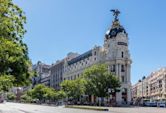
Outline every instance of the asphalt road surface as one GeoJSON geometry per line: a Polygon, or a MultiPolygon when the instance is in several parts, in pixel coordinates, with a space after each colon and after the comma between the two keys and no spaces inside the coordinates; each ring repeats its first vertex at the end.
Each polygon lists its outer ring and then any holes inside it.
{"type": "Polygon", "coordinates": [[[61,107],[53,107],[49,106],[35,105],[27,104],[11,103],[3,103],[1,104],[0,105],[0,113],[166,113],[166,108],[149,108],[139,107],[123,108],[109,108],[110,111],[97,111],[89,110],[73,109],[61,107]]]}

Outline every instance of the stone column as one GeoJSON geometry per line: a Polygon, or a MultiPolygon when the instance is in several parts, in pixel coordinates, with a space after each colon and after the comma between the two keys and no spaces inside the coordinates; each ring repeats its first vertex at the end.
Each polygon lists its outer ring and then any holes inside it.
{"type": "Polygon", "coordinates": [[[121,92],[116,92],[116,101],[118,105],[121,105],[122,103],[122,92],[120,91],[121,92]]]}
{"type": "Polygon", "coordinates": [[[126,82],[129,83],[131,82],[130,77],[131,76],[130,73],[131,68],[130,70],[131,67],[130,64],[127,64],[126,67],[126,82]]]}
{"type": "Polygon", "coordinates": [[[116,75],[118,76],[118,64],[115,64],[116,68],[115,67],[116,71],[116,75]]]}
{"type": "Polygon", "coordinates": [[[127,82],[130,83],[131,83],[131,73],[130,75],[131,71],[131,67],[129,63],[128,65],[128,72],[127,77],[128,75],[127,79],[128,77],[127,82]]]}
{"type": "Polygon", "coordinates": [[[122,82],[121,73],[121,64],[118,64],[119,68],[119,78],[120,82],[122,82]]]}
{"type": "Polygon", "coordinates": [[[129,69],[128,68],[128,64],[126,64],[125,71],[125,75],[126,79],[125,83],[128,83],[129,79],[128,81],[129,77],[128,79],[129,74],[128,73],[129,69]]]}
{"type": "Polygon", "coordinates": [[[127,89],[127,101],[129,105],[131,102],[131,90],[129,86],[127,89]]]}

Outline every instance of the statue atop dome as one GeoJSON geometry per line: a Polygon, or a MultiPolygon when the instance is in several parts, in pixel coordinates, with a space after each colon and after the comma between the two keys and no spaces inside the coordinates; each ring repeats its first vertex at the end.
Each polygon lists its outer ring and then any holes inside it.
{"type": "Polygon", "coordinates": [[[120,13],[121,12],[117,9],[113,9],[109,11],[113,12],[113,16],[115,17],[115,21],[118,21],[118,17],[120,13]]]}
{"type": "Polygon", "coordinates": [[[120,13],[121,12],[117,9],[113,9],[109,11],[113,12],[114,20],[112,21],[112,25],[110,29],[109,27],[109,29],[106,33],[105,38],[108,39],[115,37],[114,38],[116,37],[118,33],[123,33],[127,35],[127,34],[123,26],[121,24],[120,26],[120,22],[118,18],[118,17],[120,13]]]}

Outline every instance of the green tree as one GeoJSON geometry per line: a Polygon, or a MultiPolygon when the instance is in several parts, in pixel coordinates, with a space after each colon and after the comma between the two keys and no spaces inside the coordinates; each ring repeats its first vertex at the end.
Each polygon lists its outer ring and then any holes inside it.
{"type": "Polygon", "coordinates": [[[26,85],[29,83],[30,83],[31,71],[30,72],[31,63],[28,56],[28,50],[27,46],[23,41],[24,33],[25,35],[26,31],[24,28],[24,24],[26,23],[26,18],[24,13],[21,8],[20,8],[11,1],[13,0],[0,0],[0,76],[6,75],[15,77],[13,82],[15,86],[26,85]]]}
{"type": "Polygon", "coordinates": [[[67,97],[67,94],[62,90],[58,91],[57,90],[55,97],[56,100],[61,100],[67,97]]]}
{"type": "Polygon", "coordinates": [[[45,90],[44,98],[48,100],[54,100],[56,96],[56,91],[52,88],[46,87],[45,90]]]}
{"type": "Polygon", "coordinates": [[[85,85],[85,80],[83,79],[77,79],[75,80],[65,80],[65,81],[61,83],[62,90],[67,94],[67,96],[69,99],[78,100],[82,94],[83,95],[85,92],[85,87],[84,83],[85,85]]]}
{"type": "Polygon", "coordinates": [[[38,99],[41,103],[41,101],[50,100],[54,100],[56,96],[56,91],[52,88],[50,88],[42,84],[38,84],[40,85],[36,85],[34,88],[34,89],[31,90],[26,93],[34,99],[38,99]]]}
{"type": "Polygon", "coordinates": [[[16,99],[16,95],[13,93],[7,93],[7,99],[12,101],[16,99]]]}
{"type": "Polygon", "coordinates": [[[4,75],[0,76],[0,91],[4,91],[5,92],[9,91],[10,88],[12,88],[14,79],[12,76],[11,76],[4,75]]]}
{"type": "Polygon", "coordinates": [[[99,97],[107,97],[108,95],[108,89],[111,89],[116,90],[120,87],[120,83],[116,76],[109,72],[108,71],[107,65],[105,64],[97,64],[99,65],[94,65],[84,71],[83,76],[83,77],[86,81],[86,85],[85,83],[86,89],[86,94],[91,95],[92,95],[99,97]]]}
{"type": "Polygon", "coordinates": [[[24,35],[26,32],[25,28],[24,30],[24,25],[26,22],[26,17],[22,9],[20,8],[11,1],[13,0],[0,0],[0,25],[1,23],[0,30],[0,34],[1,38],[4,38],[9,39],[19,44],[23,44],[22,39],[24,35]]]}
{"type": "Polygon", "coordinates": [[[24,102],[29,103],[33,102],[33,100],[31,96],[26,93],[25,94],[21,96],[21,101],[24,102]]]}
{"type": "Polygon", "coordinates": [[[35,89],[32,89],[29,93],[31,94],[32,98],[37,99],[39,99],[40,102],[41,100],[45,99],[46,90],[46,86],[41,84],[38,85],[37,85],[33,88],[35,89]]]}

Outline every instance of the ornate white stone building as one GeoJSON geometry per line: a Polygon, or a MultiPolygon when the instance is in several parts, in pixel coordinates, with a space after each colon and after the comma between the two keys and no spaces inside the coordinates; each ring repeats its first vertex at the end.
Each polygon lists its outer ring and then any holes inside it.
{"type": "Polygon", "coordinates": [[[80,55],[78,53],[74,53],[70,52],[65,58],[51,65],[47,65],[40,62],[33,66],[33,69],[37,72],[38,76],[32,79],[34,85],[39,84],[44,84],[54,88],[58,90],[60,89],[60,83],[64,81],[65,80],[72,80],[77,78],[80,77],[85,69],[95,64],[104,63],[108,65],[108,70],[116,76],[117,76],[121,83],[121,88],[120,92],[114,93],[112,97],[112,99],[116,101],[119,104],[126,104],[131,102],[131,81],[130,76],[131,65],[132,61],[131,60],[128,46],[129,44],[128,34],[124,28],[120,23],[118,16],[120,12],[117,10],[112,10],[114,14],[115,17],[110,28],[107,30],[104,38],[104,42],[103,46],[96,46],[88,51],[80,55]]]}
{"type": "Polygon", "coordinates": [[[108,66],[109,71],[116,75],[119,79],[121,83],[121,90],[120,92],[115,94],[116,102],[120,104],[127,103],[131,102],[131,83],[130,76],[131,64],[132,62],[130,58],[130,55],[128,47],[129,43],[128,35],[125,30],[123,26],[121,25],[119,20],[118,18],[118,14],[121,13],[117,10],[114,10],[114,14],[115,18],[112,23],[112,25],[108,30],[105,35],[104,40],[104,44],[102,47],[98,46],[96,46],[88,51],[81,55],[79,55],[75,53],[70,53],[65,59],[64,65],[63,80],[72,80],[77,78],[83,73],[84,69],[86,69],[88,67],[98,63],[104,63],[108,64],[109,68],[108,66]]]}

